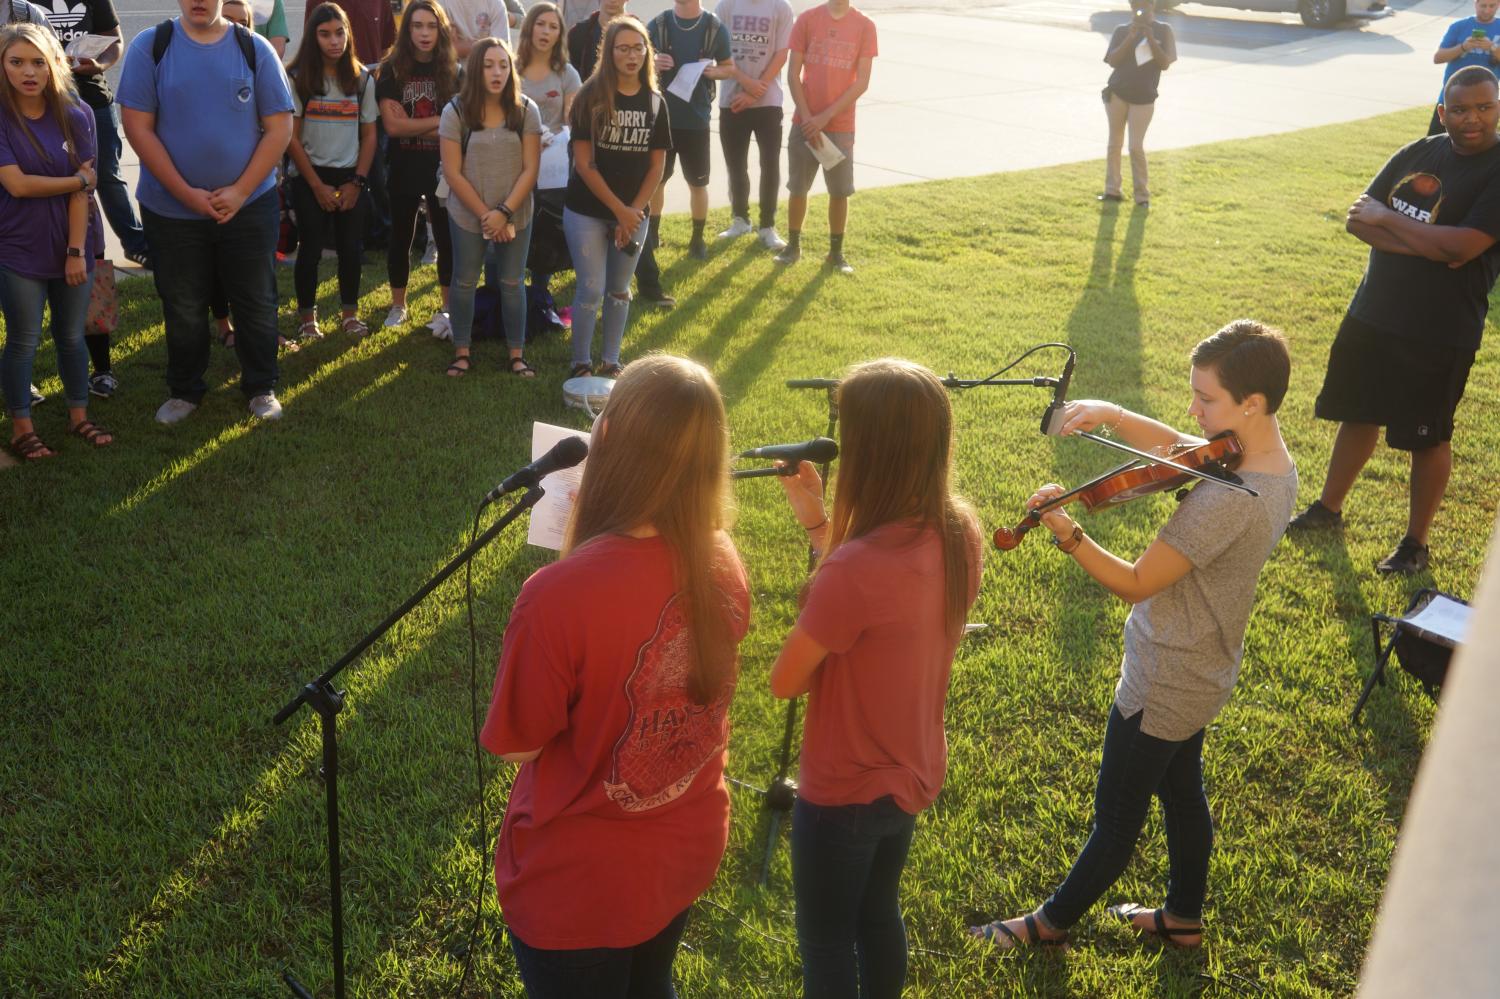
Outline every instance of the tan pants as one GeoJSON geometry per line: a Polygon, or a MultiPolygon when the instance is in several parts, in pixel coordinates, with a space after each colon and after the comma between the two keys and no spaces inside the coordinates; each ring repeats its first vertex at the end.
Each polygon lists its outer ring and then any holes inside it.
{"type": "Polygon", "coordinates": [[[1109,127],[1109,137],[1107,151],[1105,193],[1116,196],[1122,195],[1121,154],[1128,126],[1130,159],[1132,171],[1133,196],[1136,203],[1145,203],[1150,199],[1144,137],[1154,112],[1154,104],[1129,104],[1111,92],[1106,108],[1109,127]]]}

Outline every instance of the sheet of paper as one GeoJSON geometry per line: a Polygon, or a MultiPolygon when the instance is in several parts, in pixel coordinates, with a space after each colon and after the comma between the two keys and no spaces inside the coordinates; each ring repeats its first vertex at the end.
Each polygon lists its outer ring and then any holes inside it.
{"type": "Polygon", "coordinates": [[[831,169],[846,159],[845,155],[826,135],[822,135],[820,143],[816,146],[810,146],[811,150],[823,169],[831,169]]]}
{"type": "Polygon", "coordinates": [[[1138,45],[1135,51],[1135,58],[1138,66],[1144,65],[1152,60],[1153,56],[1149,42],[1143,38],[1138,45]]]}
{"type": "Polygon", "coordinates": [[[1410,625],[1438,638],[1451,642],[1455,646],[1461,644],[1468,627],[1472,613],[1470,606],[1438,596],[1407,621],[1410,625]]]}
{"type": "Polygon", "coordinates": [[[705,69],[714,63],[710,60],[699,60],[699,61],[682,65],[679,69],[671,85],[667,88],[667,92],[676,96],[685,102],[690,102],[693,94],[705,69]]]}
{"type": "Polygon", "coordinates": [[[567,187],[569,180],[569,170],[568,147],[571,131],[565,127],[552,138],[549,144],[544,145],[541,151],[539,174],[536,184],[536,190],[552,190],[567,187]]]}
{"type": "MultiPolygon", "coordinates": [[[[533,508],[530,514],[527,538],[529,544],[557,551],[561,550],[566,529],[586,461],[571,468],[551,473],[540,481],[545,494],[533,508]]],[[[565,437],[577,437],[588,443],[591,435],[584,431],[535,422],[532,431],[531,455],[533,460],[539,458],[565,437]]]]}
{"type": "Polygon", "coordinates": [[[74,59],[95,59],[100,55],[116,41],[115,37],[86,33],[74,38],[66,47],[65,54],[74,59]]]}

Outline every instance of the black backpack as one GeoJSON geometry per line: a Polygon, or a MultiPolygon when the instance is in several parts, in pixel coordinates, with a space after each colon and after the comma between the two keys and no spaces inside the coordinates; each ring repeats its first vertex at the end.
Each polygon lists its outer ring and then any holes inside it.
{"type": "MultiPolygon", "coordinates": [[[[248,68],[253,78],[257,67],[257,58],[252,33],[240,25],[231,21],[230,25],[248,68]]],[[[153,63],[159,67],[174,34],[174,21],[170,19],[159,23],[154,30],[152,46],[153,63]]]]}

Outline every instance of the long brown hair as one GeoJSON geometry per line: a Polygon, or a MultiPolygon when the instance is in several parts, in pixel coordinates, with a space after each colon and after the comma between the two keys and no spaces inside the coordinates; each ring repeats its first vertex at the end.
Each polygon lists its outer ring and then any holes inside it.
{"type": "Polygon", "coordinates": [[[711,374],[701,364],[679,357],[657,353],[628,364],[609,396],[582,478],[564,546],[564,556],[605,535],[622,534],[642,526],[654,527],[672,553],[679,600],[683,600],[695,654],[689,677],[689,694],[695,703],[708,704],[720,697],[734,677],[733,611],[718,584],[725,569],[726,550],[720,536],[729,518],[727,420],[721,395],[711,374]]]}
{"type": "Polygon", "coordinates": [[[631,31],[639,34],[645,47],[645,58],[639,73],[639,79],[643,89],[659,93],[654,51],[646,29],[640,20],[631,15],[625,14],[609,22],[602,36],[595,68],[576,96],[572,114],[573,124],[586,123],[588,132],[596,137],[613,119],[619,80],[613,57],[615,40],[622,31],[631,31]]]}
{"type": "Polygon", "coordinates": [[[360,96],[358,88],[365,68],[356,55],[353,31],[347,13],[337,3],[324,2],[317,5],[307,19],[296,55],[287,68],[304,109],[313,96],[325,94],[324,55],[317,39],[317,27],[332,21],[341,22],[345,32],[345,48],[336,65],[337,80],[342,93],[360,96]]]}
{"type": "Polygon", "coordinates": [[[557,19],[559,26],[558,38],[549,54],[548,65],[551,71],[561,74],[569,63],[567,47],[567,25],[558,6],[554,3],[541,0],[528,9],[519,31],[520,40],[516,48],[517,58],[522,69],[529,65],[536,53],[532,41],[533,30],[536,22],[543,14],[551,14],[557,19]]]}
{"type": "Polygon", "coordinates": [[[892,521],[913,521],[937,531],[941,539],[944,565],[945,620],[951,637],[960,635],[968,607],[972,540],[978,535],[977,520],[969,504],[951,491],[952,412],[945,387],[929,369],[904,359],[886,358],[859,364],[840,382],[837,401],[841,420],[839,467],[825,556],[844,541],[859,538],[892,521]]]}
{"type": "MultiPolygon", "coordinates": [[[[48,28],[30,23],[16,23],[0,28],[0,67],[13,46],[22,42],[32,45],[42,56],[48,66],[48,79],[42,94],[44,103],[62,133],[66,143],[70,166],[75,170],[82,164],[77,151],[76,137],[69,111],[81,104],[66,56],[57,38],[48,28]]],[[[46,153],[17,104],[17,95],[11,90],[8,77],[0,70],[0,105],[16,121],[36,152],[45,158],[46,153]]]]}
{"type": "Polygon", "coordinates": [[[438,26],[437,39],[433,49],[431,65],[436,87],[436,104],[439,112],[459,90],[459,74],[457,58],[453,42],[451,21],[442,5],[432,0],[410,0],[401,14],[396,40],[382,67],[381,73],[392,72],[398,84],[403,83],[415,74],[418,66],[428,65],[419,60],[417,50],[412,40],[410,22],[415,13],[423,11],[435,16],[438,26]]]}
{"type": "Polygon", "coordinates": [[[519,76],[515,55],[507,43],[495,37],[488,37],[475,42],[468,57],[458,98],[461,116],[466,126],[472,131],[484,129],[484,112],[489,96],[484,79],[484,62],[487,52],[497,47],[504,51],[510,63],[508,78],[499,96],[499,102],[504,114],[504,127],[520,133],[523,127],[525,115],[519,76]]]}

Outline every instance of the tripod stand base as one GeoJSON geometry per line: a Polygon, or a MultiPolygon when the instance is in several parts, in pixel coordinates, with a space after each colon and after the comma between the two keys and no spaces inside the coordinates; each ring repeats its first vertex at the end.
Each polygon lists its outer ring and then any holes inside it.
{"type": "Polygon", "coordinates": [[[797,786],[795,782],[783,776],[778,776],[764,793],[764,806],[770,812],[766,844],[759,883],[763,887],[768,885],[770,868],[782,821],[788,821],[797,797],[797,786]]]}

